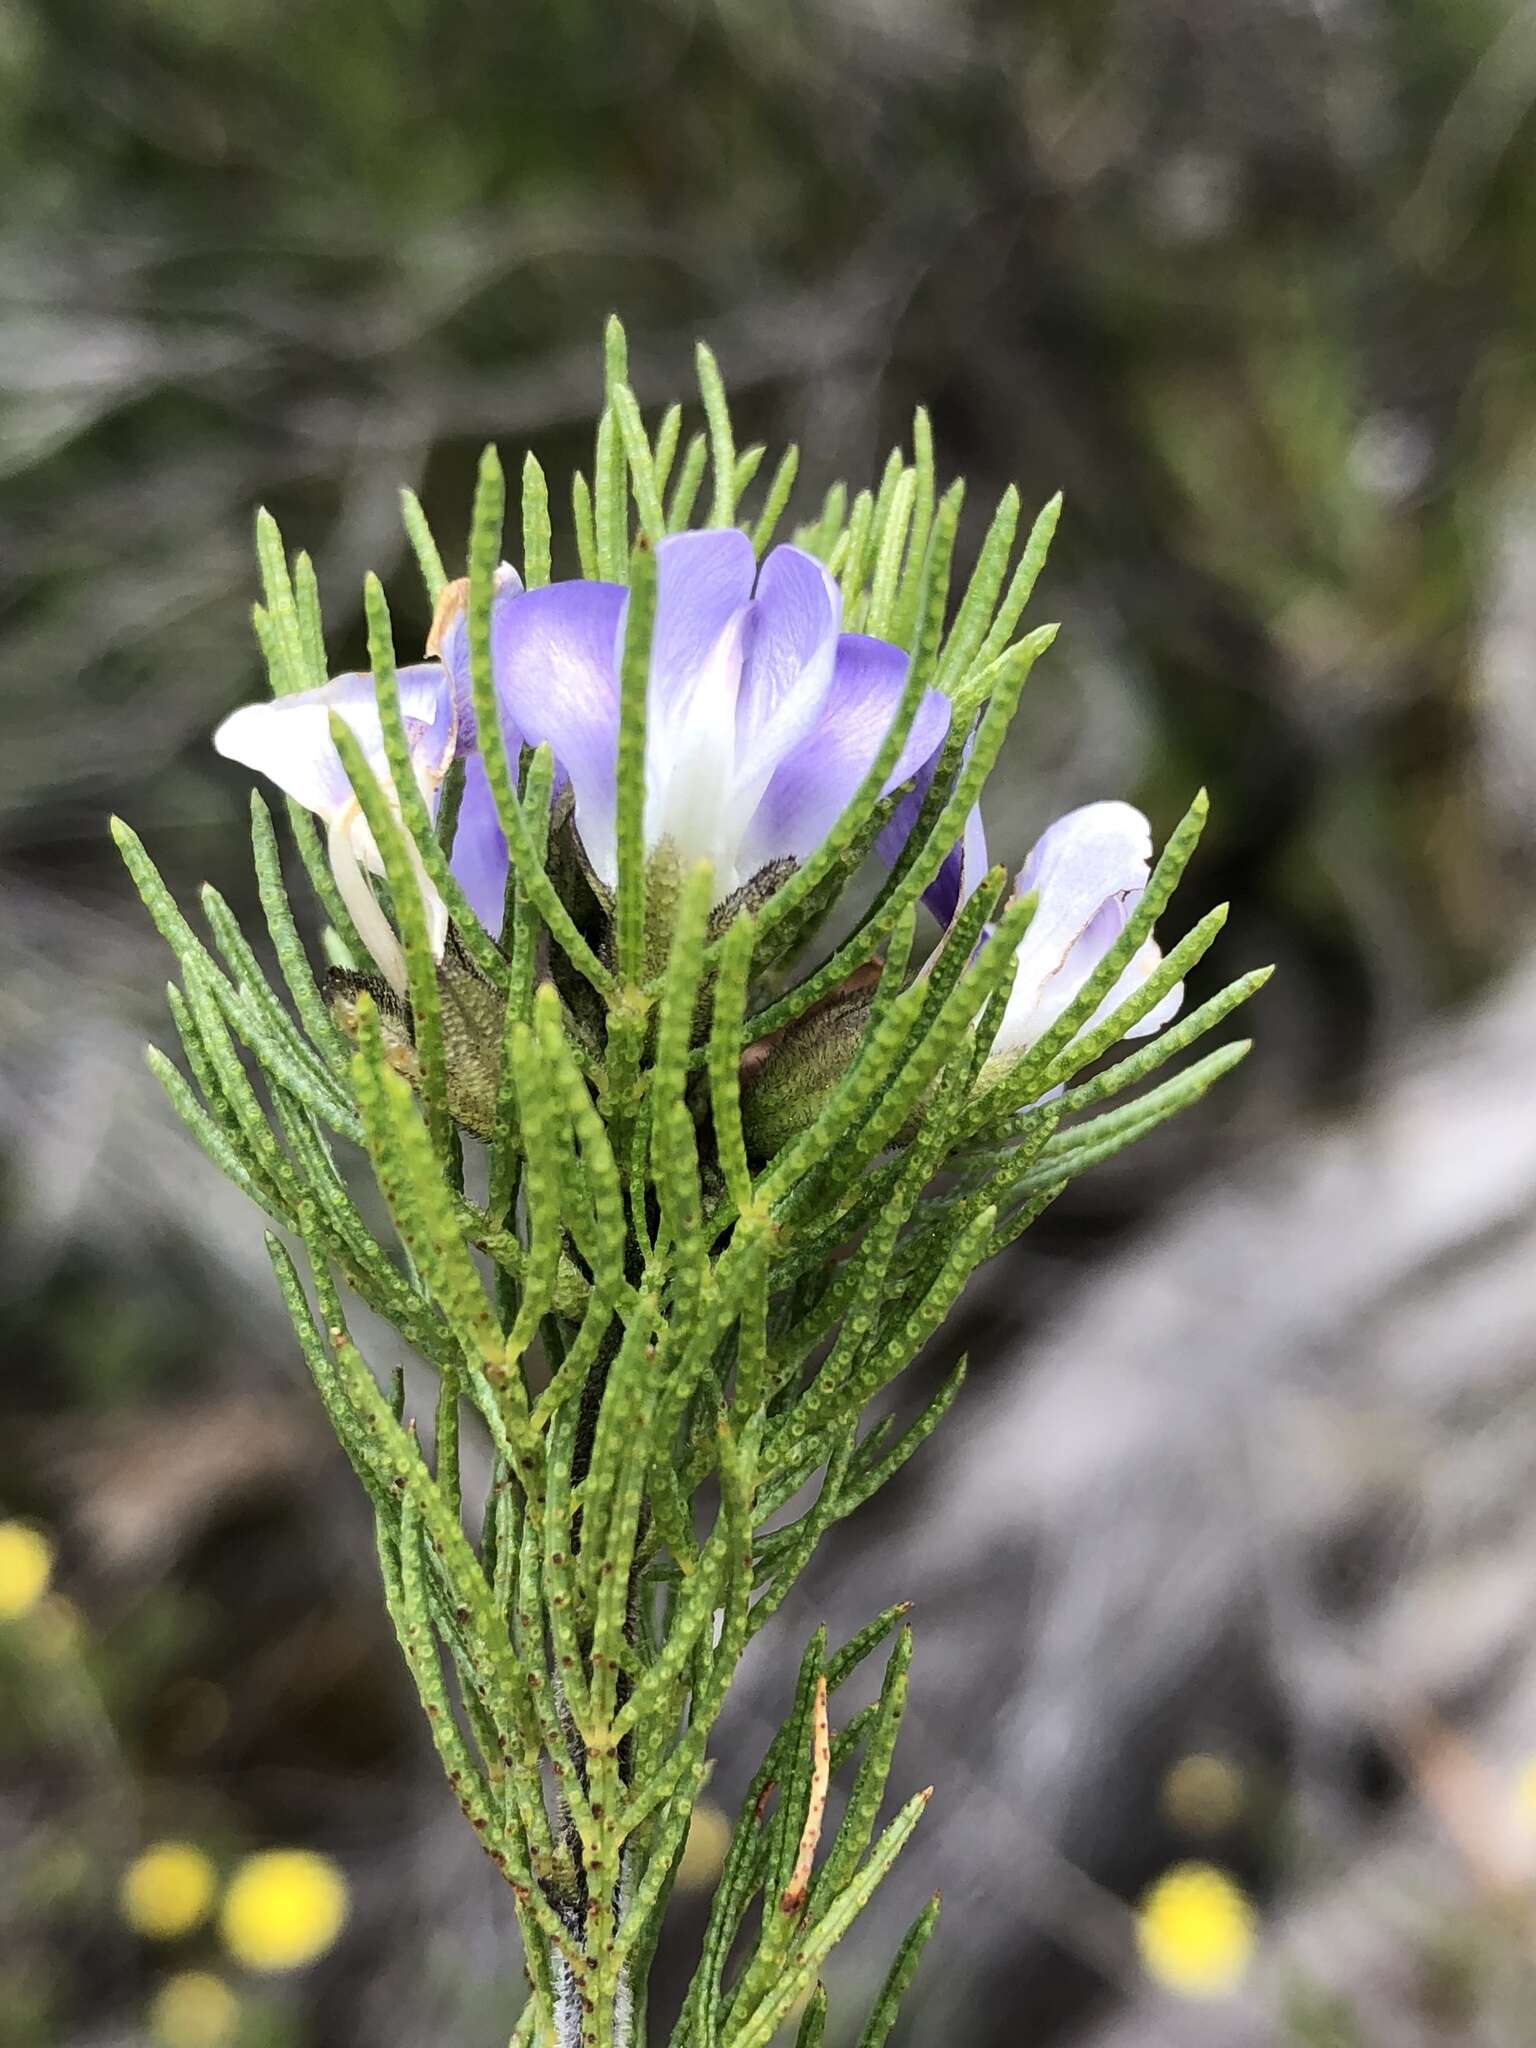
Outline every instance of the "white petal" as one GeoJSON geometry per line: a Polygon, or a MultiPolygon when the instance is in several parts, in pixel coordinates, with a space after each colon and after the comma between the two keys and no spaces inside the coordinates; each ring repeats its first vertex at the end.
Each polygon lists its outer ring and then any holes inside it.
{"type": "Polygon", "coordinates": [[[999,1040],[1013,1047],[1032,1045],[1068,1007],[1122,929],[1149,876],[1152,849],[1150,827],[1144,815],[1127,803],[1107,801],[1086,805],[1056,821],[1037,842],[1016,879],[1019,893],[1035,892],[1039,907],[1019,947],[1019,969],[999,1040]]]}
{"type": "MultiPolygon", "coordinates": [[[[372,676],[352,672],[317,688],[241,708],[224,720],[214,734],[215,750],[265,775],[282,790],[329,823],[353,798],[330,732],[330,715],[341,716],[356,736],[375,775],[387,790],[390,786],[372,676]]],[[[397,680],[406,736],[421,787],[431,802],[452,757],[455,740],[454,709],[450,683],[440,663],[430,662],[401,668],[397,680]]]]}
{"type": "Polygon", "coordinates": [[[743,614],[736,613],[696,665],[685,713],[647,728],[645,838],[648,848],[669,839],[685,860],[707,859],[713,864],[716,901],[736,888],[738,854],[751,814],[736,801],[734,786],[736,693],[741,668],[743,614]]]}

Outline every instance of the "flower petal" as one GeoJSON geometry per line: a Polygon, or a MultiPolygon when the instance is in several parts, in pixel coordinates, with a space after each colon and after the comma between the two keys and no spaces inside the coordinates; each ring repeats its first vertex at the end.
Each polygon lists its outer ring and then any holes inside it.
{"type": "MultiPolygon", "coordinates": [[[[923,900],[943,928],[947,929],[986,873],[989,863],[987,842],[980,805],[973,804],[959,840],[948,852],[936,877],[923,892],[923,900]]],[[[877,842],[876,851],[889,867],[895,867],[914,828],[930,789],[938,758],[937,754],[920,769],[911,790],[902,797],[877,842]]],[[[966,742],[965,759],[969,759],[970,741],[966,742]]]]}
{"type": "Polygon", "coordinates": [[[648,727],[646,753],[645,841],[650,848],[667,839],[686,860],[708,859],[713,868],[717,901],[725,899],[744,877],[738,872],[744,808],[739,800],[735,775],[734,710],[745,612],[732,616],[701,668],[687,714],[667,728],[648,727]]]}
{"type": "Polygon", "coordinates": [[[987,841],[979,803],[971,807],[961,839],[946,857],[938,876],[924,893],[924,901],[946,929],[986,874],[989,865],[987,841]]]}
{"type": "Polygon", "coordinates": [[[819,561],[802,550],[786,545],[773,549],[763,565],[747,620],[741,681],[736,706],[736,792],[745,816],[755,806],[783,757],[811,731],[832,684],[841,616],[839,587],[819,561]]]}
{"type": "MultiPolygon", "coordinates": [[[[387,787],[389,782],[372,676],[353,672],[319,687],[239,709],[223,721],[214,734],[214,746],[220,754],[262,773],[301,804],[328,820],[352,801],[352,792],[328,727],[333,712],[353,729],[375,774],[387,787]]],[[[436,661],[400,668],[397,679],[408,744],[431,801],[445,769],[454,731],[453,698],[445,671],[436,661]]]]}
{"type": "Polygon", "coordinates": [[[997,1041],[999,1050],[1032,1045],[1063,1013],[1123,929],[1148,881],[1152,848],[1150,826],[1142,813],[1124,802],[1109,801],[1086,805],[1055,822],[1034,846],[1016,880],[1019,892],[1036,892],[1038,909],[1018,949],[1018,974],[997,1041]]]}
{"type": "MultiPolygon", "coordinates": [[[[436,650],[451,677],[458,716],[458,755],[467,755],[477,742],[477,723],[473,707],[467,624],[467,578],[451,586],[440,606],[440,615],[451,594],[452,608],[438,632],[436,650]]],[[[496,569],[492,602],[491,633],[494,663],[499,627],[507,606],[524,593],[521,578],[510,564],[503,562],[496,569]]],[[[435,651],[429,638],[429,652],[435,651]]]]}
{"type": "MultiPolygon", "coordinates": [[[[778,766],[749,825],[741,866],[748,873],[777,857],[804,859],[819,846],[868,771],[893,721],[905,683],[908,659],[902,649],[862,635],[843,634],[837,642],[833,679],[813,728],[778,766]]],[[[898,761],[883,790],[887,794],[915,775],[941,745],[950,718],[949,700],[937,691],[925,692],[898,761]]]]}
{"type": "Polygon", "coordinates": [[[571,580],[525,593],[496,616],[493,655],[496,682],[509,746],[516,735],[531,746],[547,742],[574,792],[577,829],[596,873],[611,886],[616,877],[615,814],[618,711],[617,638],[626,595],[622,585],[571,580]]]}
{"type": "Polygon", "coordinates": [[[743,634],[755,563],[749,540],[735,529],[675,535],[658,545],[656,607],[647,696],[645,839],[648,848],[668,839],[685,858],[711,860],[718,893],[727,895],[736,884],[736,855],[742,809],[733,799],[735,764],[735,712],[741,672],[743,634]]]}
{"type": "Polygon", "coordinates": [[[739,672],[720,676],[718,654],[723,638],[751,599],[755,563],[750,541],[742,531],[731,529],[686,533],[662,539],[656,550],[657,584],[647,709],[649,737],[669,748],[679,739],[702,694],[728,685],[732,711],[739,672]]]}
{"type": "MultiPolygon", "coordinates": [[[[1142,891],[1149,877],[1152,846],[1149,822],[1137,808],[1117,800],[1085,805],[1054,822],[1034,845],[1016,879],[1018,893],[1036,892],[1040,906],[1021,947],[1021,961],[1039,969],[1040,979],[1063,968],[1072,950],[1108,904],[1142,891]]],[[[1099,948],[1100,954],[1124,925],[1124,911],[1099,948]]]]}
{"type": "Polygon", "coordinates": [[[482,756],[477,752],[466,758],[464,790],[453,842],[450,866],[479,922],[493,938],[499,936],[503,922],[509,859],[507,844],[499,823],[482,756]]]}

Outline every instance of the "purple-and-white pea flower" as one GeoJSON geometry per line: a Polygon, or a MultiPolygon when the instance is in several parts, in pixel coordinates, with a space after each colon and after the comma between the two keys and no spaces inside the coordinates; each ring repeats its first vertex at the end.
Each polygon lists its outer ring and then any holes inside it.
{"type": "MultiPolygon", "coordinates": [[[[1124,930],[1149,880],[1153,848],[1149,821],[1136,807],[1122,801],[1099,801],[1067,813],[1041,834],[1016,878],[1016,894],[1035,893],[1038,907],[1018,947],[1016,979],[991,1052],[994,1058],[1027,1051],[1057,1022],[1124,930]]],[[[1139,948],[1083,1029],[1097,1025],[1155,971],[1162,959],[1160,947],[1149,937],[1139,948]]],[[[1152,1034],[1173,1018],[1182,1003],[1183,989],[1179,983],[1125,1033],[1128,1039],[1152,1034]]],[[[972,881],[985,867],[983,854],[972,881]]]]}
{"type": "MultiPolygon", "coordinates": [[[[371,674],[348,673],[315,688],[243,707],[226,718],[213,735],[216,751],[263,774],[325,823],[331,867],[353,920],[385,977],[403,993],[406,977],[400,945],[374,895],[366,873],[383,873],[383,862],[330,734],[330,718],[335,713],[351,728],[384,792],[394,798],[371,674]]],[[[482,761],[475,751],[476,729],[470,694],[468,654],[461,602],[433,630],[440,657],[399,668],[397,683],[410,760],[419,788],[434,821],[446,775],[456,758],[465,760],[465,784],[449,864],[477,917],[493,935],[500,930],[509,860],[482,761]]],[[[440,958],[447,936],[448,910],[418,862],[417,875],[434,953],[440,958]]],[[[504,564],[498,574],[493,621],[522,593],[517,573],[504,564]]]]}
{"type": "MultiPolygon", "coordinates": [[[[893,720],[905,681],[908,656],[894,645],[842,630],[839,587],[817,560],[791,545],[773,549],[759,571],[745,533],[722,529],[668,537],[656,548],[657,594],[647,700],[644,837],[648,852],[668,842],[681,858],[712,863],[716,901],[723,901],[766,866],[781,860],[803,861],[818,847],[867,773],[893,720]]],[[[494,622],[494,668],[508,722],[530,745],[546,741],[573,791],[575,827],[597,880],[612,889],[617,881],[616,814],[619,677],[627,592],[619,585],[582,579],[529,592],[494,622]]],[[[925,694],[886,789],[898,788],[934,755],[948,725],[949,702],[934,690],[925,694]]]]}

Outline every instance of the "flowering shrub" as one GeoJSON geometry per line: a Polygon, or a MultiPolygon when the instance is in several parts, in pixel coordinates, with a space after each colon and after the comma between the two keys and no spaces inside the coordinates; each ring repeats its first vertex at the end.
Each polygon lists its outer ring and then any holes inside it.
{"type": "MultiPolygon", "coordinates": [[[[645,1980],[733,1671],[833,1523],[861,1506],[919,1447],[959,1390],[964,1365],[902,1433],[864,1415],[940,1326],[972,1270],[1019,1236],[1071,1179],[1192,1102],[1247,1049],[1232,1043],[1135,1093],[1260,986],[1251,973],[1176,1022],[1183,981],[1223,924],[1213,911],[1164,957],[1152,937],[1205,818],[1200,796],[1154,862],[1148,822],[1123,802],[1092,803],[1046,828],[1016,875],[988,863],[978,804],[1031,670],[1056,629],[1017,633],[1059,511],[1047,505],[1013,563],[1017,494],[1005,495],[958,601],[950,596],[961,486],[939,493],[926,417],[873,492],[834,492],[792,543],[773,545],[796,475],[791,449],[748,522],[738,515],[763,451],[738,453],[714,361],[699,351],[705,428],[682,449],[680,407],[646,431],[613,323],[593,474],[572,489],[581,577],[552,584],[547,483],[531,455],[523,472],[520,571],[503,564],[504,480],[494,450],[482,459],[464,579],[452,584],[414,499],[404,515],[436,614],[425,660],[398,667],[383,590],[367,586],[371,673],[329,679],[313,568],[258,522],[265,599],[255,616],[275,695],[221,725],[217,746],[276,785],[326,925],[323,991],[300,939],[266,802],[252,793],[255,863],[283,1000],[218,892],[203,892],[212,951],[194,934],[126,825],[118,844],[183,974],[169,1001],[188,1071],[152,1050],[151,1064],[203,1149],[272,1219],[271,1258],[314,1383],[376,1513],[383,1590],[451,1786],[513,1896],[531,1987],[516,2042],[622,2048],[645,2038],[645,1980]],[[350,1331],[350,1299],[380,1314],[438,1375],[435,1419],[425,1431],[367,1365],[350,1331]],[[486,1497],[465,1500],[458,1441],[467,1403],[496,1455],[486,1497]],[[371,1165],[396,1241],[376,1237],[351,1191],[356,1153],[371,1165]],[[923,904],[937,933],[918,959],[923,904]]],[[[895,1605],[837,1651],[815,1636],[729,1842],[675,2048],[763,2048],[799,2006],[805,2044],[827,2024],[820,1968],[916,1827],[927,1792],[874,1834],[905,1698],[910,1642],[895,1605]],[[833,1729],[842,1682],[894,1637],[878,1704],[833,1729]],[[859,1755],[839,1825],[822,1841],[830,1781],[859,1755]]],[[[934,1900],[904,1941],[860,2039],[882,2043],[938,1913],[934,1900]]]]}

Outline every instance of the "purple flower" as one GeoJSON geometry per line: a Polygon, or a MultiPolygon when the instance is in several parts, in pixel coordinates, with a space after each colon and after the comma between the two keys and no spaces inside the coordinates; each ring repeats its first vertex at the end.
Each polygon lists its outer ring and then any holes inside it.
{"type": "MultiPolygon", "coordinates": [[[[792,546],[777,547],[757,572],[750,541],[738,530],[673,535],[657,548],[657,601],[647,699],[644,834],[648,850],[668,842],[684,860],[709,859],[720,902],[772,861],[805,859],[820,845],[872,763],[897,711],[908,659],[895,645],[842,631],[839,588],[818,561],[792,546]]],[[[576,826],[596,878],[611,889],[617,880],[616,801],[619,675],[627,592],[615,584],[573,580],[531,592],[497,616],[494,645],[496,677],[509,722],[531,745],[546,741],[573,790],[576,826]]],[[[931,690],[924,697],[886,790],[910,779],[941,742],[950,713],[946,698],[931,690]]]]}
{"type": "MultiPolygon", "coordinates": [[[[241,708],[224,720],[213,737],[218,752],[264,774],[287,794],[318,815],[327,826],[329,855],[343,898],[384,974],[403,988],[404,974],[399,945],[371,891],[365,872],[382,873],[383,862],[329,732],[333,712],[350,726],[383,789],[393,795],[371,675],[350,672],[316,688],[241,708]]],[[[397,670],[399,698],[412,767],[431,816],[435,819],[443,782],[454,759],[465,758],[467,779],[449,864],[477,916],[493,934],[500,929],[508,859],[483,766],[474,751],[475,725],[470,699],[467,641],[461,609],[441,622],[441,656],[397,670]]],[[[418,875],[434,950],[440,957],[447,932],[447,911],[440,897],[418,865],[418,875]]],[[[504,565],[499,574],[492,620],[500,618],[522,591],[515,572],[504,565]]]]}
{"type": "MultiPolygon", "coordinates": [[[[950,849],[933,881],[923,891],[923,899],[941,926],[947,931],[962,904],[972,895],[988,869],[987,842],[979,805],[972,805],[960,840],[950,849]]],[[[936,755],[920,768],[912,789],[902,797],[877,842],[877,851],[886,864],[894,868],[915,827],[930,788],[937,763],[936,755]]],[[[969,759],[970,741],[966,742],[965,759],[969,759]]]]}
{"type": "MultiPolygon", "coordinates": [[[[1150,827],[1142,812],[1121,801],[1099,801],[1074,810],[1052,824],[1034,845],[1016,879],[1017,893],[1035,892],[1038,908],[1018,948],[1018,968],[1013,988],[993,1049],[993,1055],[1023,1052],[1038,1041],[1065,1011],[1123,930],[1142,895],[1149,877],[1152,848],[1150,827]]],[[[1163,955],[1151,938],[1143,943],[1083,1030],[1101,1021],[1157,968],[1163,955]]],[[[1158,1030],[1178,1012],[1184,994],[1180,983],[1125,1034],[1138,1038],[1158,1030]]]]}

